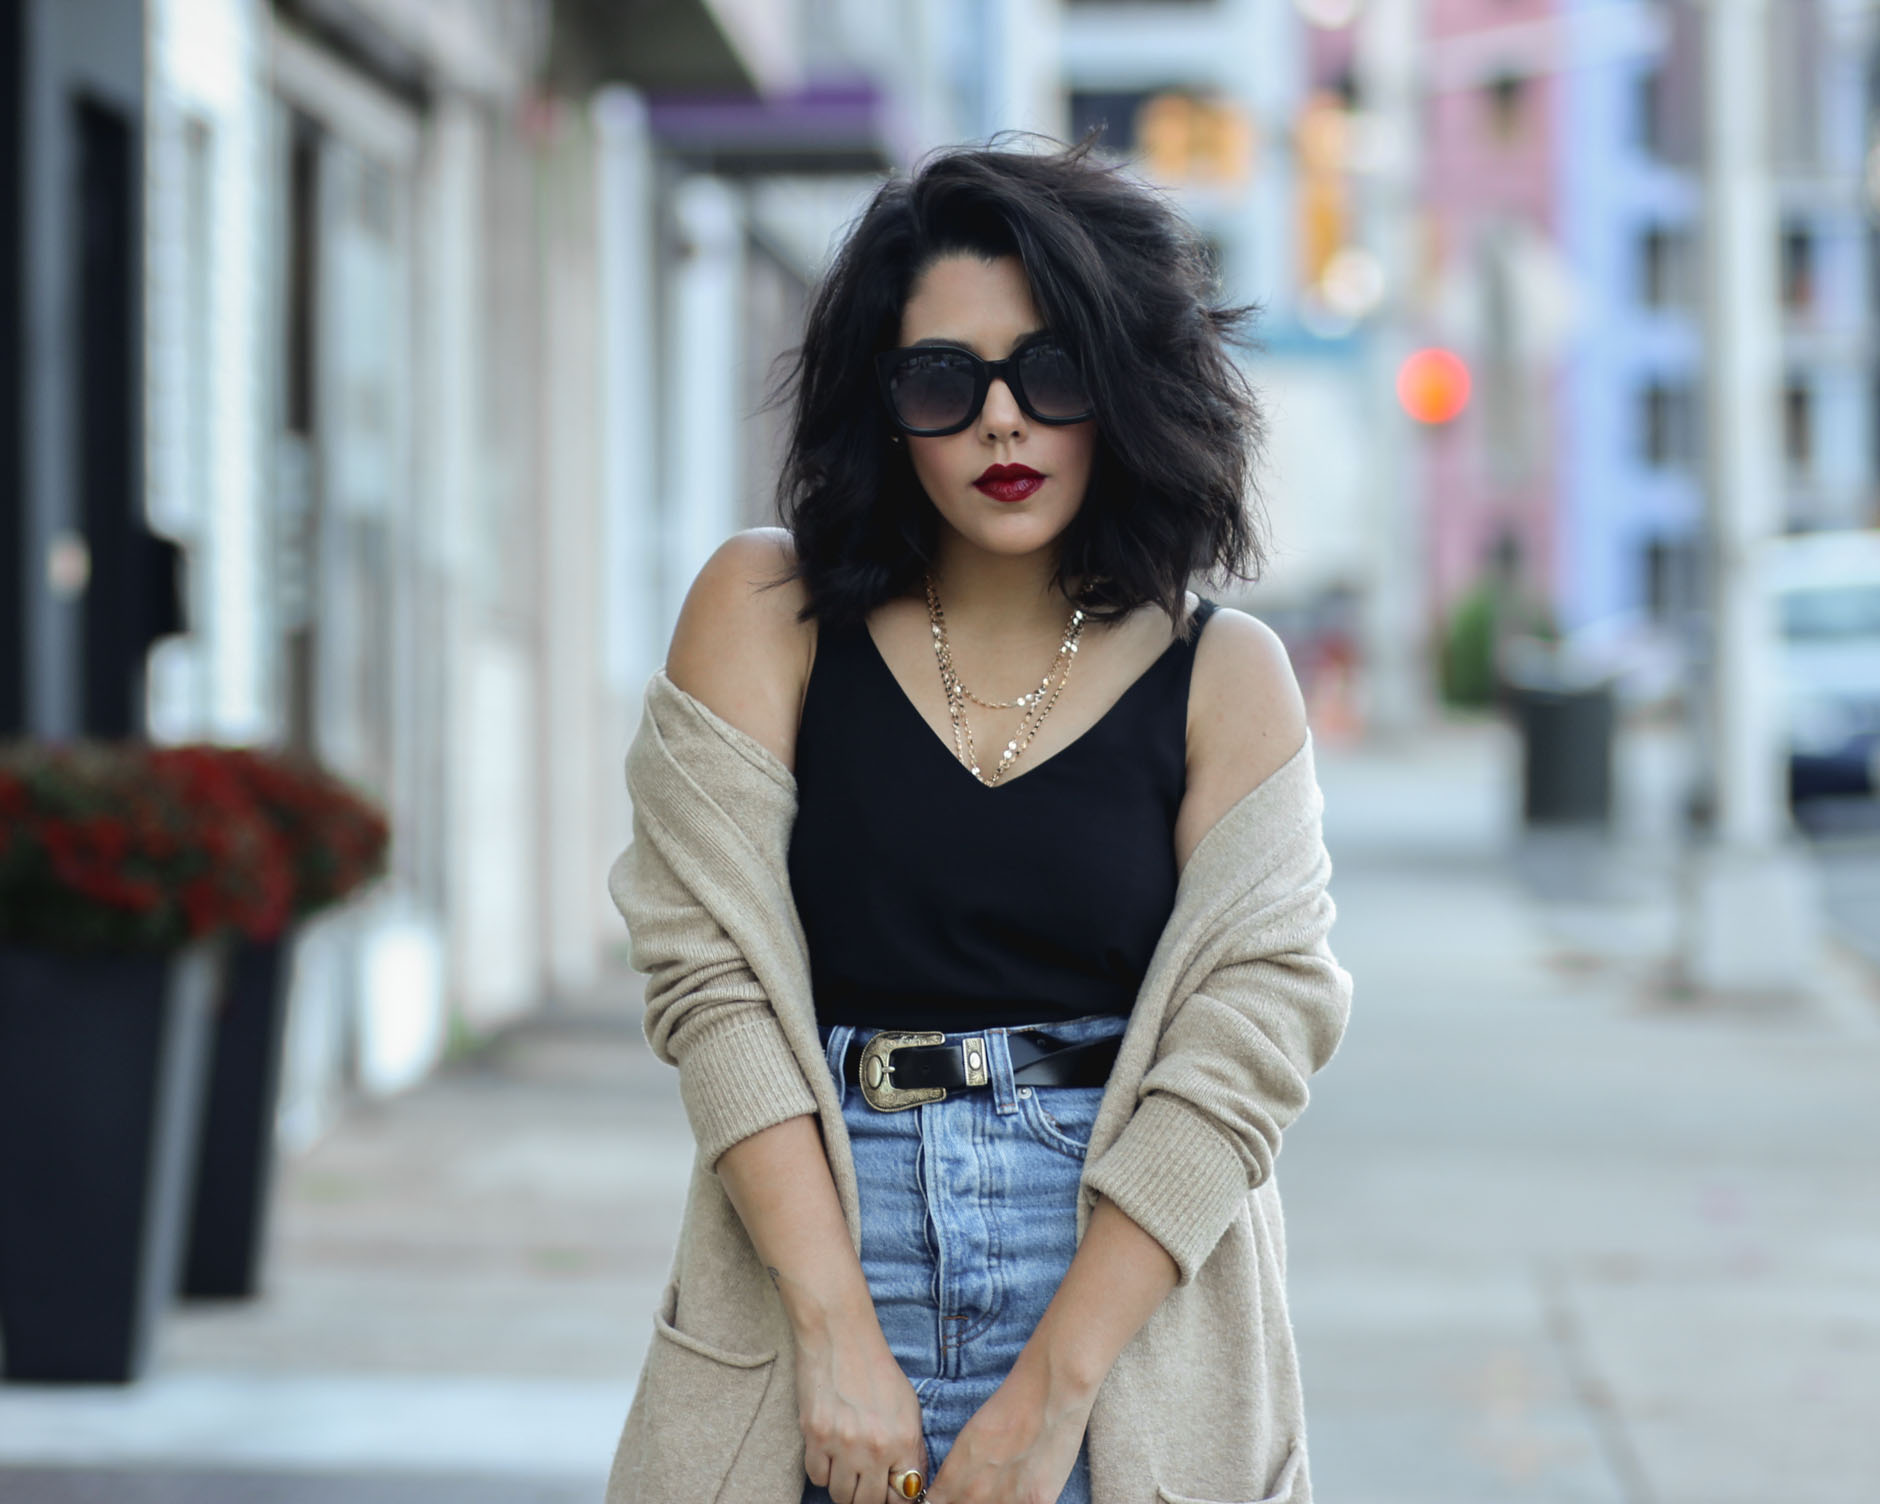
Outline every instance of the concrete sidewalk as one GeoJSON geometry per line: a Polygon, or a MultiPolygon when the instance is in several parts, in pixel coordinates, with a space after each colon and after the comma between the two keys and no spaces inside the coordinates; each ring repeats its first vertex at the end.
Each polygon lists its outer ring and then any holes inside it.
{"type": "MultiPolygon", "coordinates": [[[[1730,1008],[1678,998],[1659,968],[1673,933],[1667,829],[1646,789],[1658,775],[1651,743],[1628,750],[1627,843],[1615,850],[1513,840],[1512,748],[1496,727],[1442,731],[1405,747],[1321,755],[1340,912],[1336,948],[1358,982],[1352,1029],[1281,1160],[1290,1225],[1290,1285],[1305,1374],[1318,1497],[1329,1503],[1855,1504],[1880,1494],[1880,1153],[1880,1007],[1870,974],[1837,962],[1802,1003],[1730,1008]]],[[[168,1325],[151,1378],[127,1390],[0,1388],[0,1497],[9,1503],[594,1504],[665,1274],[692,1147],[671,1074],[645,1050],[629,980],[609,1008],[535,1020],[407,1097],[360,1111],[284,1175],[268,1298],[249,1308],[182,1308],[168,1325]]]]}
{"type": "Polygon", "coordinates": [[[1801,1002],[1730,1006],[1679,996],[1661,963],[1673,944],[1675,858],[1652,785],[1651,746],[1628,748],[1624,840],[1615,850],[1511,841],[1514,749],[1494,727],[1460,729],[1398,752],[1322,759],[1340,910],[1336,948],[1357,981],[1352,1028],[1284,1151],[1293,1310],[1302,1349],[1318,1494],[1331,1504],[1488,1504],[1514,1500],[1609,1504],[1855,1504],[1880,1494],[1880,1005],[1872,974],[1835,955],[1801,1002]]]}
{"type": "Polygon", "coordinates": [[[595,1504],[650,1330],[688,1177],[692,1144],[670,1071],[648,1052],[630,980],[610,1011],[537,1018],[402,1098],[362,1107],[281,1177],[266,1297],[254,1303],[184,1304],[167,1323],[149,1377],[130,1388],[0,1386],[0,1501],[25,1504],[595,1504]]]}

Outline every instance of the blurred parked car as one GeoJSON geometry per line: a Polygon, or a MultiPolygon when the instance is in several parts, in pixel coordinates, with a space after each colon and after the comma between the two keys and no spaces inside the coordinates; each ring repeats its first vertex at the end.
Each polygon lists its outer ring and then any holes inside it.
{"type": "Polygon", "coordinates": [[[1773,592],[1781,644],[1792,797],[1797,803],[1820,797],[1880,794],[1880,530],[1803,533],[1776,540],[1771,546],[1768,579],[1773,592]]]}

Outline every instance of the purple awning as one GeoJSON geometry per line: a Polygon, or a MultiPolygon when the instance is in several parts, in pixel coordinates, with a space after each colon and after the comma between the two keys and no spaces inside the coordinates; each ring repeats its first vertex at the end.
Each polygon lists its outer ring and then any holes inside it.
{"type": "Polygon", "coordinates": [[[661,149],[722,172],[837,172],[886,170],[892,162],[884,126],[884,100],[879,88],[866,80],[817,83],[792,94],[755,99],[699,94],[653,96],[648,105],[650,131],[661,149]]]}

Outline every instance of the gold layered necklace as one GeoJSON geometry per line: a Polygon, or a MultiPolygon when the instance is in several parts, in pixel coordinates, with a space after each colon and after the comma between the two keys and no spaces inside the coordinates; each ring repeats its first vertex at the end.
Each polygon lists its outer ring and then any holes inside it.
{"type": "Polygon", "coordinates": [[[1035,689],[1006,702],[986,701],[965,688],[954,667],[942,607],[930,573],[924,581],[935,652],[948,703],[956,756],[980,782],[989,786],[1001,783],[1017,758],[1027,749],[1060,694],[1078,649],[1085,616],[1081,608],[1074,608],[1066,625],[1064,637],[1052,663],[1035,689]],[[987,709],[1022,708],[1025,712],[1015,733],[1002,750],[995,768],[989,776],[982,772],[964,706],[967,699],[987,709]]]}

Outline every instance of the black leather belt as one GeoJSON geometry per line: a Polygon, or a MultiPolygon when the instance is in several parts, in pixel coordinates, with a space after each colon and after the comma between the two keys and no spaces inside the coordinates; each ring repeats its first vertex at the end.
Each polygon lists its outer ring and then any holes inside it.
{"type": "MultiPolygon", "coordinates": [[[[983,1035],[948,1042],[942,1032],[882,1031],[866,1041],[852,1040],[844,1059],[844,1078],[859,1088],[870,1105],[887,1112],[943,1099],[949,1090],[972,1089],[990,1085],[989,1057],[983,1035]]],[[[1005,1035],[1015,1082],[1022,1085],[1102,1085],[1107,1081],[1120,1045],[1120,1036],[1066,1046],[1039,1032],[1012,1032],[1005,1035]]]]}

